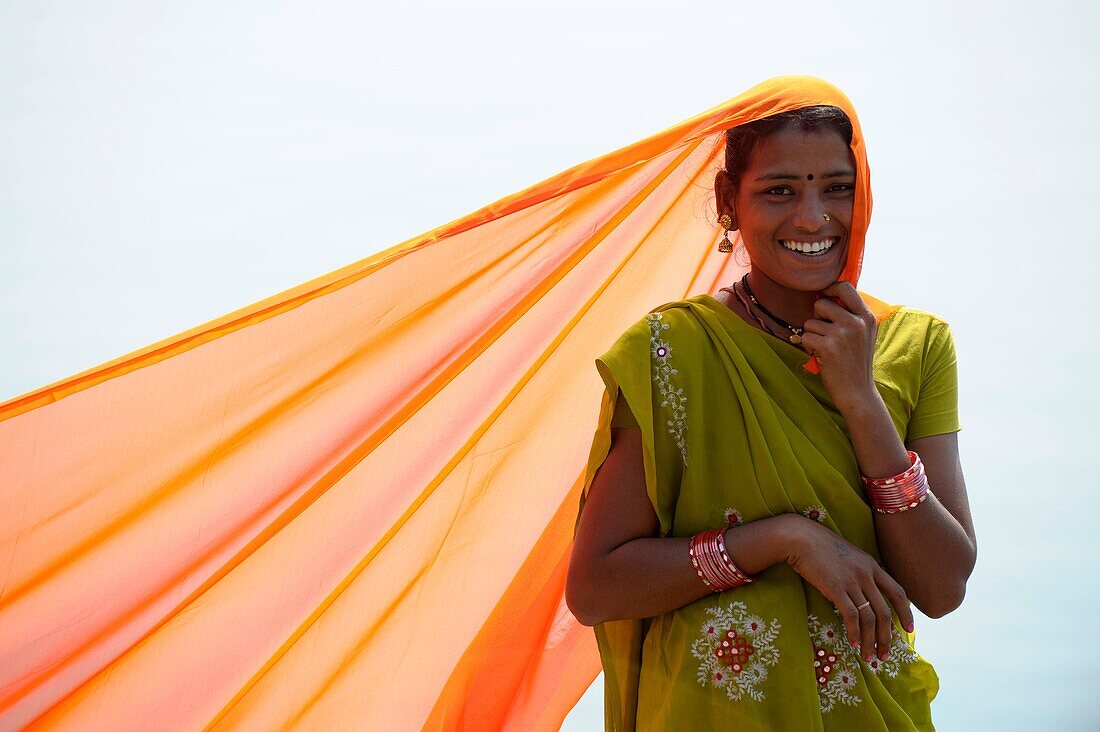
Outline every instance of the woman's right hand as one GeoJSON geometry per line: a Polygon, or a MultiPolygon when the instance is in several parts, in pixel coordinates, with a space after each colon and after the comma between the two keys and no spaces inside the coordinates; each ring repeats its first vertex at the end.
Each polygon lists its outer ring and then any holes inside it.
{"type": "Polygon", "coordinates": [[[888,655],[892,634],[891,605],[907,631],[913,627],[913,615],[904,589],[873,557],[820,523],[793,513],[792,546],[786,560],[796,572],[813,585],[837,607],[844,622],[850,643],[861,650],[864,660],[870,661],[874,653],[884,660],[888,655]],[[856,609],[869,600],[871,605],[856,609]]]}

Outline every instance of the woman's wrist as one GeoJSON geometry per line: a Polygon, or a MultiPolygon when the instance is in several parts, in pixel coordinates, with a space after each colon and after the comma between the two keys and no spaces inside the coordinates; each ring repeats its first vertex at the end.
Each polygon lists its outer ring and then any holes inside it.
{"type": "Polygon", "coordinates": [[[730,557],[724,539],[728,526],[704,531],[693,536],[689,545],[689,555],[697,574],[706,586],[716,592],[734,588],[753,582],[755,578],[744,572],[730,557]]]}
{"type": "Polygon", "coordinates": [[[784,551],[779,560],[792,565],[804,552],[808,544],[810,532],[821,527],[818,523],[796,513],[787,513],[774,517],[777,521],[777,530],[782,536],[784,551]]]}
{"type": "Polygon", "coordinates": [[[801,524],[808,523],[817,524],[800,515],[791,513],[779,515],[724,529],[724,541],[727,551],[737,566],[750,575],[755,575],[776,564],[791,561],[793,549],[801,544],[804,528],[801,524]]]}
{"type": "Polygon", "coordinates": [[[863,388],[851,393],[847,399],[837,400],[835,405],[848,422],[875,416],[881,411],[886,411],[885,403],[872,378],[863,388]]]}
{"type": "Polygon", "coordinates": [[[910,463],[904,446],[880,393],[875,389],[874,394],[855,401],[841,410],[847,426],[850,439],[862,474],[875,477],[894,475],[908,467],[910,463]]]}

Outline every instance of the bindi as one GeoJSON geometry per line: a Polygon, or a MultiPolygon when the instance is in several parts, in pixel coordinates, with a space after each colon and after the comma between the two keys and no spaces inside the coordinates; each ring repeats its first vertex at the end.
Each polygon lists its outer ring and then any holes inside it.
{"type": "Polygon", "coordinates": [[[811,181],[814,179],[814,175],[811,173],[810,172],[807,176],[807,180],[811,181]]]}

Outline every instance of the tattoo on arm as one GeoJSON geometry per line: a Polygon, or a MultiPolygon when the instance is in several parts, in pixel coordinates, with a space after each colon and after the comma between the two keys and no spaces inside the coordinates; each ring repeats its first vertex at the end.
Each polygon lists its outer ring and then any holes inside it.
{"type": "Polygon", "coordinates": [[[850,556],[850,552],[847,547],[842,544],[838,542],[834,542],[834,546],[836,553],[840,556],[845,557],[850,556]]]}

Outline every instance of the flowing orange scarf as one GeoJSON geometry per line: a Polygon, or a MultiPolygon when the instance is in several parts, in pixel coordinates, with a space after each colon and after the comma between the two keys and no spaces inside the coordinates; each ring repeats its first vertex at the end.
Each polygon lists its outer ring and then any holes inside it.
{"type": "Polygon", "coordinates": [[[799,107],[823,104],[841,106],[853,122],[857,183],[845,280],[857,281],[872,200],[863,140],[855,110],[840,90],[818,78],[791,76],[772,79],[651,137],[581,164],[428,233],[230,314],[0,405],[0,728],[76,728],[555,729],[601,669],[592,630],[574,620],[562,599],[574,521],[603,388],[592,360],[653,305],[728,285],[742,269],[718,251],[712,183],[729,127],[799,107]]]}

